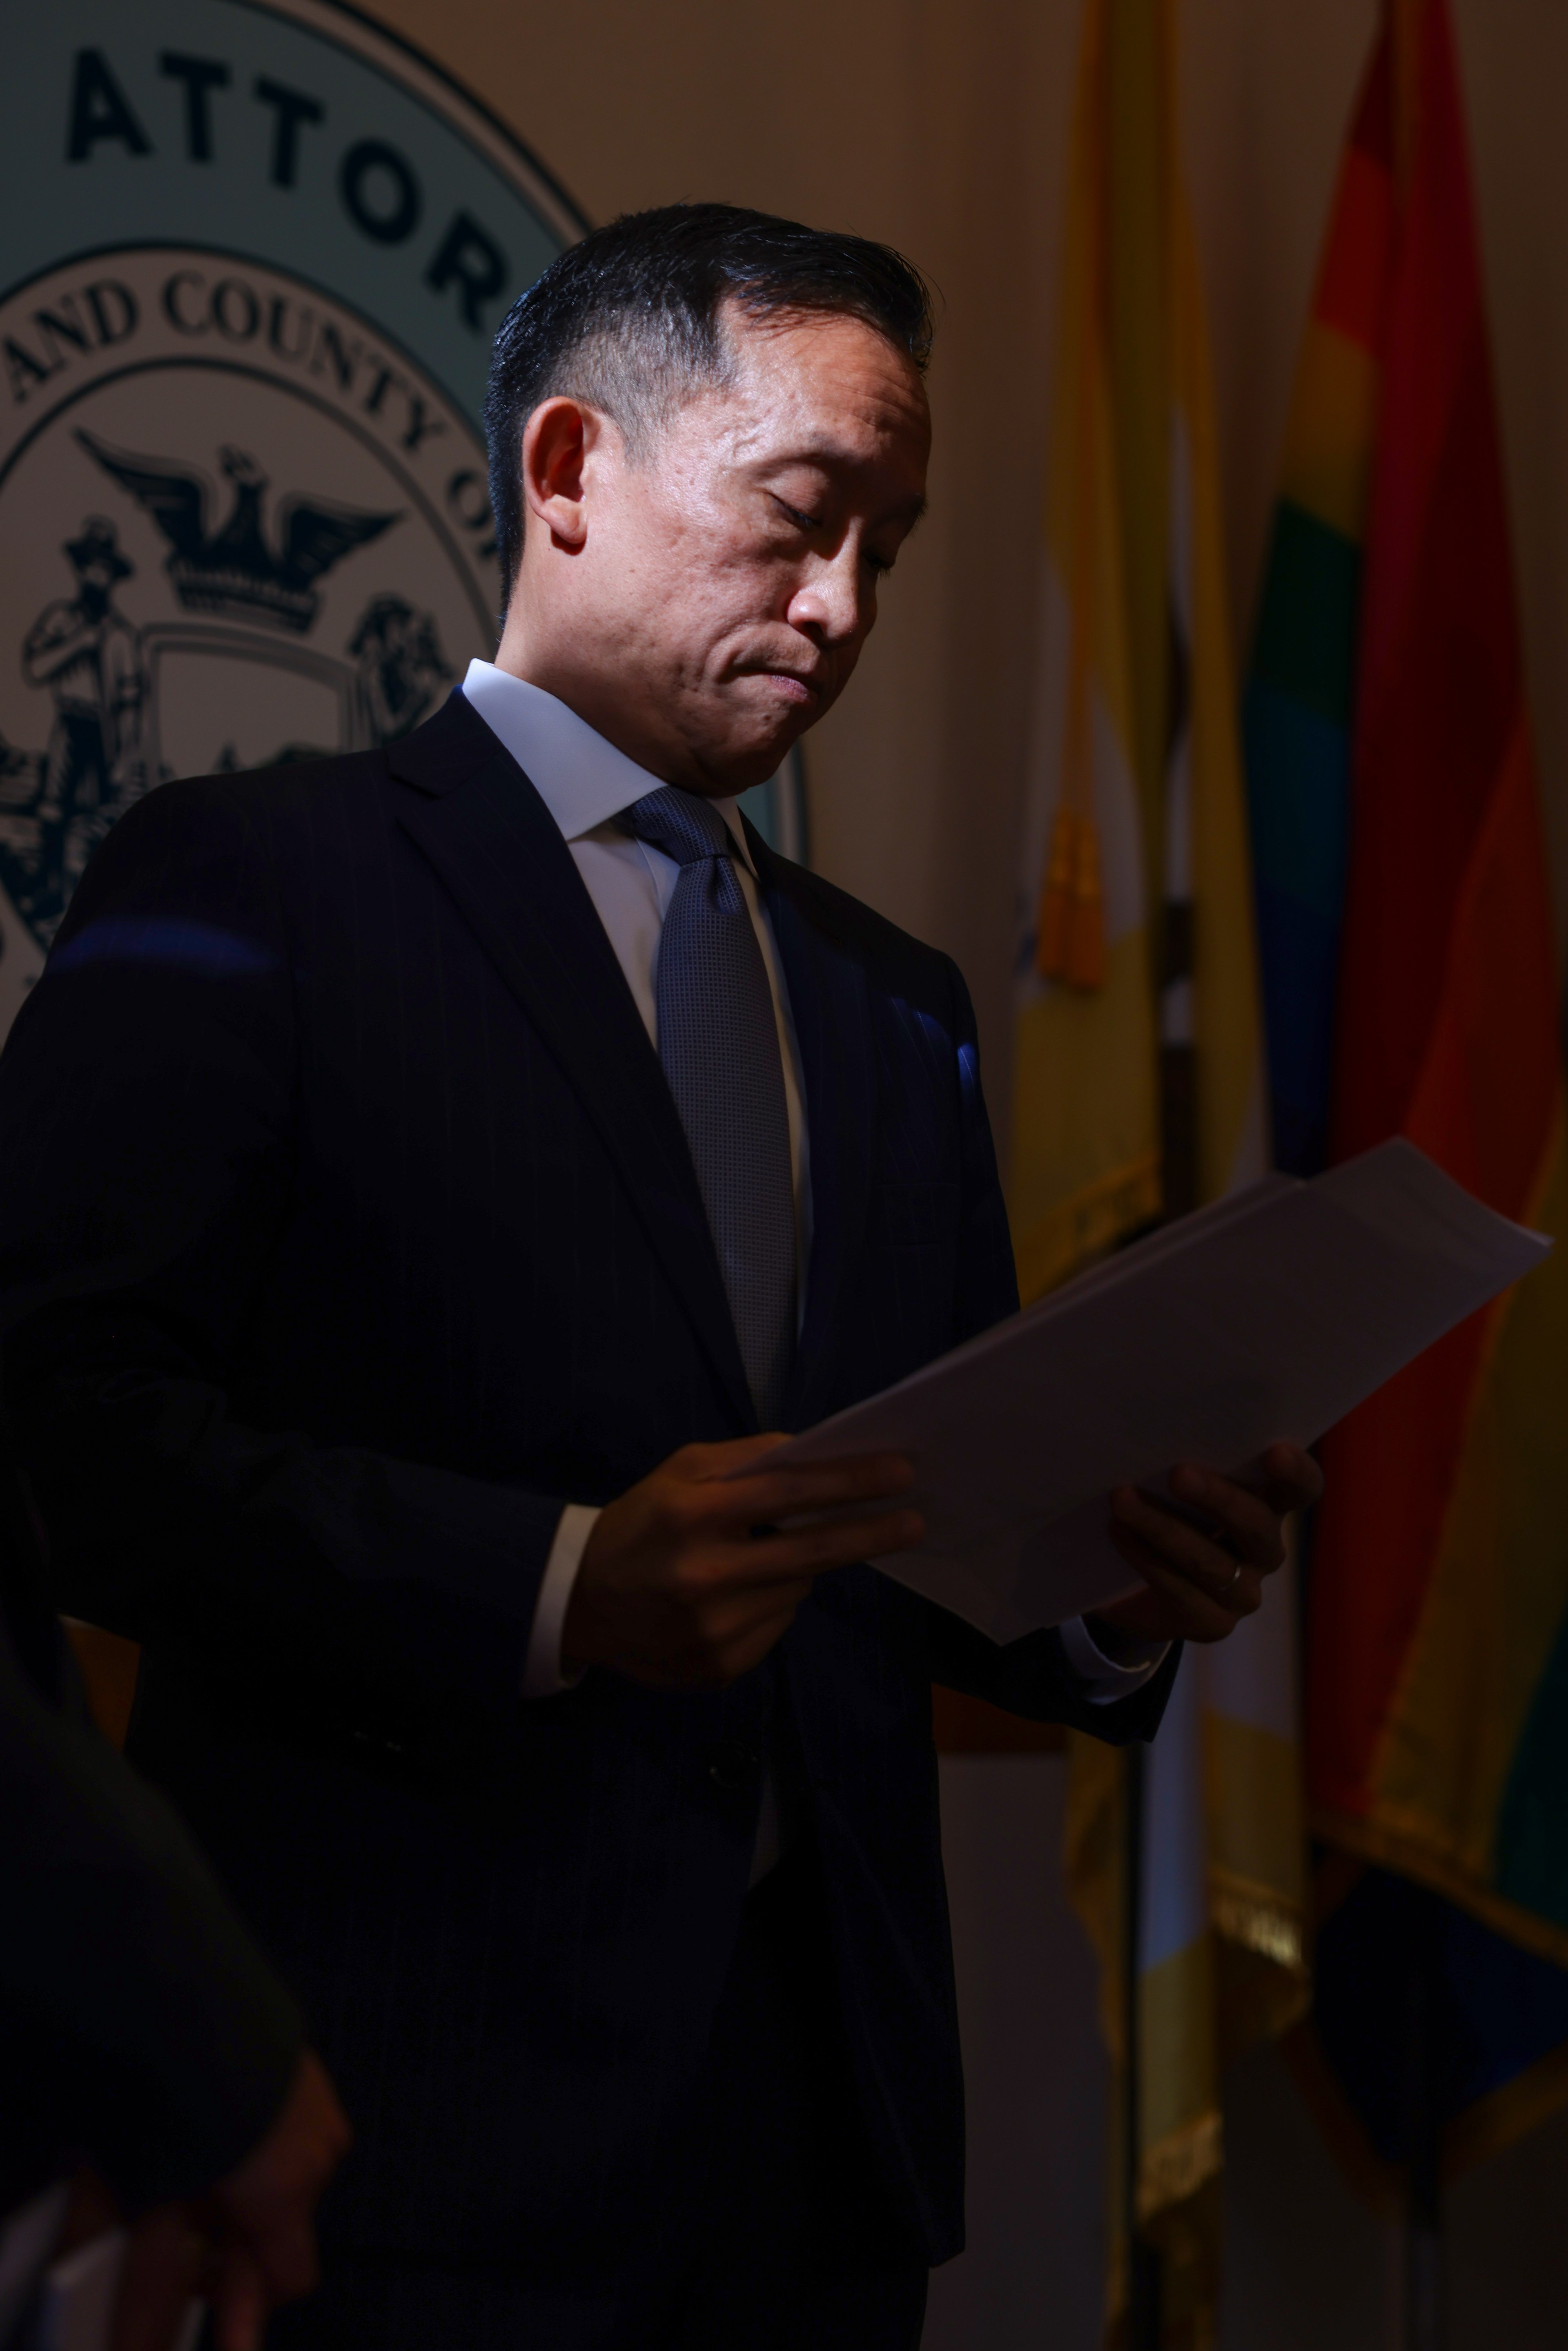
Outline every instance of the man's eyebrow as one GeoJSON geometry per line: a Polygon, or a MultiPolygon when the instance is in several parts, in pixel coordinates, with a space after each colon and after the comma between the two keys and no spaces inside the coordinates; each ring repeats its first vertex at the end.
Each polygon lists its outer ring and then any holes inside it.
{"type": "MultiPolygon", "coordinates": [[[[770,453],[755,461],[756,477],[765,482],[769,475],[786,471],[797,465],[814,465],[829,472],[842,457],[842,452],[829,444],[805,446],[784,454],[770,453]]],[[[877,518],[878,523],[902,524],[907,533],[912,533],[928,512],[928,497],[922,493],[916,493],[889,508],[877,518]]]]}
{"type": "MultiPolygon", "coordinates": [[[[793,448],[758,451],[749,461],[742,454],[741,463],[750,463],[761,479],[799,465],[815,466],[826,472],[835,472],[849,461],[842,445],[830,441],[805,444],[793,448]]],[[[909,515],[911,526],[922,517],[928,506],[925,495],[918,492],[889,511],[898,516],[909,515]]]]}

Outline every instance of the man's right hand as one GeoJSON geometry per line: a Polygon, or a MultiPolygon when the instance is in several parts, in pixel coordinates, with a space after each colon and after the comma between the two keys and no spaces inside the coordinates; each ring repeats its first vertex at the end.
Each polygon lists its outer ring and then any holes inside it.
{"type": "Polygon", "coordinates": [[[228,2262],[221,2266],[217,2307],[221,2351],[248,2351],[254,2309],[254,2341],[259,2345],[267,2309],[312,2291],[317,2275],[314,2215],[320,2195],[349,2147],[351,2132],[328,2077],[312,2051],[303,2053],[284,2106],[268,2133],[239,2167],[218,2184],[208,2201],[228,2262]]]}
{"type": "Polygon", "coordinates": [[[683,1448],[601,1512],[584,1552],[565,1618],[562,1661],[569,1675],[600,1665],[655,1688],[683,1690],[723,1687],[756,1666],[784,1635],[820,1572],[913,1547],[925,1531],[919,1512],[898,1507],[867,1515],[867,1506],[906,1492],[914,1476],[909,1461],[898,1455],[866,1456],[830,1464],[768,1470],[767,1456],[788,1439],[774,1435],[683,1448]]]}
{"type": "Polygon", "coordinates": [[[350,2142],[349,2127],[319,2061],[307,2050],[299,2062],[283,2106],[265,2136],[239,2167],[200,2200],[160,2206],[142,2214],[131,2227],[111,2329],[111,2351],[165,2351],[177,2339],[189,2302],[199,2294],[212,2304],[218,2351],[258,2351],[270,2309],[310,2291],[317,2280],[314,2215],[318,2198],[350,2142]]]}

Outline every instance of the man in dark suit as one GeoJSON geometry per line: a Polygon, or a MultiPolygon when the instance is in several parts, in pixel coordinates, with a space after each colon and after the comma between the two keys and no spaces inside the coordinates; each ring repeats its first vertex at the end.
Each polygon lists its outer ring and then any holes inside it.
{"type": "Polygon", "coordinates": [[[1280,1515],[1312,1490],[1312,1465],[1282,1447],[1265,1497],[1185,1470],[1186,1520],[1119,1496],[1116,1536],[1144,1588],[1098,1618],[1000,1648],[864,1562],[919,1540],[896,1458],[770,1472],[775,1437],[885,1386],[1009,1312],[1017,1301],[964,984],[950,962],[765,848],[733,807],[846,685],[925,490],[929,309],[919,277],[886,249],[719,207],[680,207],[614,224],[556,262],[503,326],[491,381],[493,486],[508,601],[499,653],[407,741],[318,766],[165,787],[122,821],[92,865],[0,1066],[0,1232],[15,1401],[76,1608],[145,1643],[133,1749],[185,1808],[309,2012],[359,2135],[326,2220],[325,2288],[275,2339],[388,2351],[490,2346],[912,2346],[929,2268],[961,2242],[961,2101],[930,1729],[931,1679],[1119,1740],[1153,1734],[1184,1636],[1223,1638],[1280,1558],[1280,1515]]]}

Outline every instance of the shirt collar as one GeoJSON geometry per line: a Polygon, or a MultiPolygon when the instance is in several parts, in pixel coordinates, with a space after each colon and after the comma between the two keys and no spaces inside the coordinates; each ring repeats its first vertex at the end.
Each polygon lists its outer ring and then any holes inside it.
{"type": "MultiPolygon", "coordinates": [[[[651,791],[662,789],[661,781],[631,761],[558,697],[483,660],[473,658],[462,681],[462,694],[532,781],[566,842],[583,838],[651,791]]],[[[744,863],[751,869],[737,799],[724,797],[711,803],[722,817],[744,863]]]]}

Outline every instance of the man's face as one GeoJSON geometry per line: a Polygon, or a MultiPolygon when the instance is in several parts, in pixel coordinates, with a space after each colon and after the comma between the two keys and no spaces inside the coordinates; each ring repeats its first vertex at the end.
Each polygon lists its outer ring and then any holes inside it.
{"type": "Polygon", "coordinates": [[[862,322],[836,315],[755,323],[732,313],[729,326],[739,371],[734,389],[699,395],[676,413],[639,463],[629,463],[612,427],[584,459],[586,541],[573,558],[575,625],[592,635],[594,668],[611,692],[583,714],[662,779],[712,795],[738,792],[774,773],[793,743],[829,708],[846,684],[877,615],[877,589],[922,509],[930,423],[920,377],[908,360],[862,322]]]}

